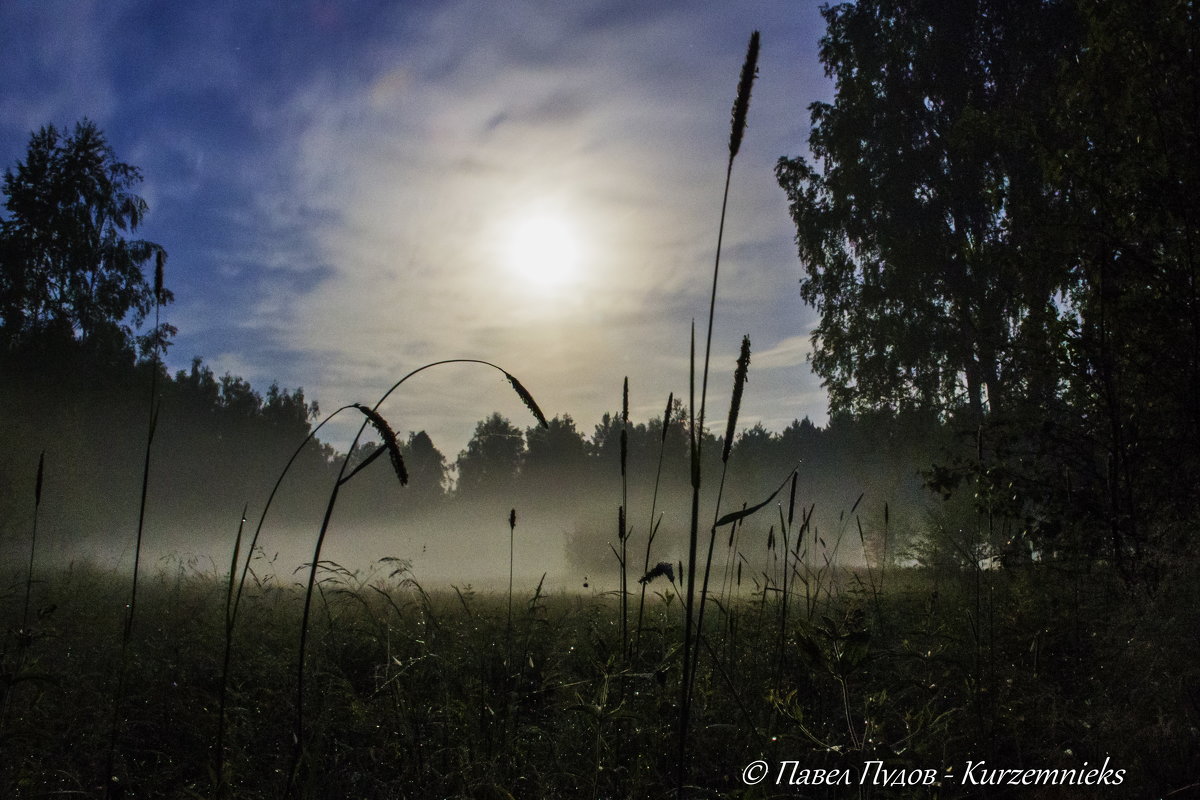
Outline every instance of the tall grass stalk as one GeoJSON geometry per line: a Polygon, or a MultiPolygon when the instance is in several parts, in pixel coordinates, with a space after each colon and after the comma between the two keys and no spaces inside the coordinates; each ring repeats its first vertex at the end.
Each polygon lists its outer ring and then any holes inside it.
{"type": "MultiPolygon", "coordinates": [[[[736,605],[740,598],[741,575],[743,558],[739,550],[741,531],[745,524],[745,519],[733,524],[728,538],[726,560],[722,574],[722,584],[719,592],[720,602],[726,610],[726,639],[729,663],[731,670],[735,661],[736,643],[736,625],[740,621],[736,605]],[[735,590],[739,596],[734,596],[735,590]]],[[[743,511],[747,504],[743,503],[743,511]]]]}
{"type": "Polygon", "coordinates": [[[623,659],[628,659],[628,595],[627,544],[629,533],[627,528],[628,500],[628,472],[627,468],[628,454],[629,402],[629,383],[627,375],[623,382],[620,441],[621,505],[619,512],[620,578],[621,650],[623,659]]]}
{"type": "Polygon", "coordinates": [[[708,546],[696,620],[696,649],[692,661],[692,673],[687,678],[690,694],[695,675],[695,669],[700,657],[699,642],[703,636],[703,623],[709,585],[713,552],[724,487],[726,481],[728,464],[740,409],[741,401],[750,361],[750,341],[748,335],[743,337],[735,371],[734,382],[724,444],[721,457],[722,467],[710,536],[708,546]]]}
{"type": "Polygon", "coordinates": [[[783,541],[784,564],[779,626],[777,642],[777,653],[775,677],[773,684],[777,692],[779,691],[782,669],[786,636],[789,599],[789,572],[788,567],[789,539],[794,519],[794,514],[797,483],[797,473],[793,471],[786,521],[784,520],[782,508],[780,510],[780,528],[783,541]]]}
{"type": "Polygon", "coordinates": [[[38,465],[36,473],[34,498],[35,502],[31,536],[30,553],[27,572],[21,630],[22,637],[26,639],[29,635],[29,612],[33,579],[37,539],[38,520],[43,486],[45,453],[43,450],[39,457],[38,465]]]}
{"type": "MultiPolygon", "coordinates": [[[[658,497],[661,479],[665,448],[665,442],[668,434],[671,414],[674,399],[673,392],[669,394],[662,420],[662,428],[660,436],[660,446],[653,490],[643,572],[643,577],[649,574],[650,566],[651,549],[662,519],[656,518],[658,497]]],[[[641,586],[637,622],[637,630],[634,651],[636,655],[640,649],[646,590],[648,580],[639,580],[641,586]]]]}
{"type": "Polygon", "coordinates": [[[45,451],[40,454],[35,480],[34,505],[29,559],[25,584],[24,605],[21,624],[15,635],[18,648],[17,665],[10,671],[4,668],[3,682],[0,686],[0,741],[4,741],[12,693],[12,684],[20,673],[28,650],[34,639],[34,633],[29,624],[29,618],[37,541],[38,521],[43,484],[45,451]]]}
{"type": "Polygon", "coordinates": [[[160,349],[164,344],[161,334],[160,309],[167,296],[164,286],[164,274],[165,252],[160,249],[156,253],[153,289],[155,317],[155,329],[152,341],[151,381],[150,386],[148,434],[145,450],[134,553],[133,571],[129,597],[123,627],[116,689],[114,700],[104,782],[106,796],[110,797],[123,793],[123,787],[119,786],[114,771],[120,715],[124,699],[128,652],[135,616],[141,552],[142,548],[152,448],[161,404],[158,397],[158,379],[160,368],[160,349]]]}
{"type": "Polygon", "coordinates": [[[511,664],[512,615],[513,582],[514,564],[515,536],[516,512],[514,507],[508,517],[508,523],[510,530],[510,561],[508,593],[508,610],[506,630],[506,656],[511,664]]]}
{"type": "Polygon", "coordinates": [[[692,656],[692,622],[699,508],[700,466],[696,425],[697,421],[695,397],[695,322],[693,318],[691,333],[689,360],[689,436],[690,478],[692,486],[691,512],[686,579],[681,564],[680,579],[686,583],[686,592],[683,596],[684,632],[680,689],[681,693],[678,739],[677,798],[682,800],[683,788],[687,773],[686,764],[688,741],[691,660],[692,656]]]}
{"type": "MultiPolygon", "coordinates": [[[[732,526],[727,542],[727,549],[726,560],[722,573],[722,583],[719,593],[722,603],[729,605],[733,600],[733,593],[735,589],[735,576],[736,578],[736,588],[740,591],[741,561],[745,560],[740,551],[740,545],[741,531],[745,524],[744,520],[732,526]]],[[[746,504],[742,503],[744,509],[746,504]]]]}
{"type": "Polygon", "coordinates": [[[224,649],[218,701],[218,724],[215,749],[216,766],[214,783],[217,796],[223,796],[228,793],[224,783],[224,741],[229,670],[231,660],[234,623],[233,605],[241,543],[246,522],[248,505],[243,508],[235,540],[230,566],[225,602],[224,649]]]}
{"type": "MultiPolygon", "coordinates": [[[[407,473],[394,432],[377,410],[398,387],[417,374],[433,367],[453,363],[473,363],[488,366],[501,372],[541,426],[548,427],[548,421],[533,397],[515,376],[493,363],[477,359],[448,359],[424,365],[408,373],[393,384],[371,408],[358,404],[350,406],[360,411],[365,417],[344,458],[330,494],[316,541],[310,567],[301,622],[297,671],[296,713],[294,731],[294,748],[285,791],[289,795],[293,793],[301,764],[304,742],[304,728],[305,660],[312,600],[321,553],[340,488],[363,468],[386,451],[390,456],[394,470],[402,485],[407,483],[407,473]],[[373,426],[385,442],[369,458],[348,473],[349,455],[355,450],[368,425],[373,426]]],[[[281,474],[268,501],[268,505],[283,478],[281,474]]],[[[285,468],[285,474],[294,461],[298,451],[285,468]]]]}
{"type": "Polygon", "coordinates": [[[693,333],[692,363],[690,380],[693,412],[690,437],[692,500],[689,536],[688,581],[685,608],[684,644],[679,727],[679,759],[677,777],[677,797],[682,798],[687,772],[688,738],[690,711],[695,590],[696,557],[698,533],[702,437],[706,403],[706,395],[721,253],[733,164],[744,135],[753,82],[756,76],[760,36],[755,30],[751,35],[732,111],[729,151],[715,257],[700,397],[700,412],[695,415],[694,378],[695,374],[694,337],[693,333]]]}
{"type": "Polygon", "coordinates": [[[392,456],[393,467],[401,485],[407,484],[407,476],[394,432],[385,420],[375,410],[356,404],[352,406],[364,414],[366,422],[343,459],[337,478],[329,496],[310,565],[301,620],[296,682],[297,687],[293,761],[289,775],[288,794],[291,794],[300,764],[304,741],[305,659],[313,594],[316,587],[316,576],[321,564],[321,553],[341,487],[358,472],[357,468],[348,472],[350,456],[357,447],[358,440],[367,423],[371,424],[384,440],[384,444],[372,455],[377,456],[386,448],[392,456]]]}

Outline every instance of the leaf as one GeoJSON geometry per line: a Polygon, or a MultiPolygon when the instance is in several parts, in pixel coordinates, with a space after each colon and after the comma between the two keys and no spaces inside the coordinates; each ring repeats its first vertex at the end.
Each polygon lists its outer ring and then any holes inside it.
{"type": "Polygon", "coordinates": [[[829,663],[822,650],[808,634],[803,632],[798,632],[796,636],[799,650],[802,659],[811,670],[830,671],[829,663]]]}
{"type": "Polygon", "coordinates": [[[792,470],[784,481],[763,501],[751,507],[727,514],[719,519],[713,527],[718,528],[724,525],[732,523],[750,516],[770,503],[780,492],[790,479],[795,470],[792,470]]]}
{"type": "Polygon", "coordinates": [[[867,658],[871,635],[866,629],[852,632],[846,635],[842,648],[841,655],[839,659],[839,666],[844,676],[859,666],[867,658]]]}

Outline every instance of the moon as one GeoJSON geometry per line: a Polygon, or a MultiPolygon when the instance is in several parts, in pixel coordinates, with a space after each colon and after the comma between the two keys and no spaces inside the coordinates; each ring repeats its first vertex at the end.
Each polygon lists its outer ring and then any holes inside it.
{"type": "Polygon", "coordinates": [[[530,286],[546,289],[560,289],[572,283],[577,277],[580,265],[581,251],[579,237],[572,225],[562,216],[551,213],[538,213],[515,221],[510,229],[507,253],[508,267],[530,286]]]}

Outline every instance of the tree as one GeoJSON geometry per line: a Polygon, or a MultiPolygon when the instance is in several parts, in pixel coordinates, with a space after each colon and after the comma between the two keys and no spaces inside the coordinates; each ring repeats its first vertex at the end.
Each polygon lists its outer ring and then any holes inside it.
{"type": "Polygon", "coordinates": [[[1020,247],[1026,220],[1013,201],[1035,191],[1033,155],[1013,133],[1046,115],[1042,99],[1063,47],[1059,3],[1036,0],[971,0],[948,4],[934,0],[866,0],[824,10],[829,29],[821,44],[821,58],[838,85],[834,104],[813,103],[810,148],[820,171],[803,158],[780,159],[776,176],[788,195],[805,273],[801,294],[822,314],[814,335],[814,367],[830,391],[831,410],[968,406],[976,416],[1000,404],[1028,363],[1021,362],[1022,342],[1042,339],[1056,317],[1053,297],[1064,287],[1064,271],[1045,264],[1031,274],[1020,247]]]}
{"type": "Polygon", "coordinates": [[[773,482],[778,483],[780,475],[785,475],[795,464],[784,464],[778,456],[781,450],[779,437],[765,429],[760,422],[744,430],[735,439],[732,447],[729,489],[726,495],[727,501],[735,504],[743,501],[756,502],[752,499],[759,495],[773,482]]]}
{"type": "Polygon", "coordinates": [[[569,414],[551,418],[547,427],[536,426],[525,429],[527,448],[522,464],[521,473],[523,486],[534,496],[544,496],[548,489],[552,489],[555,496],[566,494],[571,496],[582,493],[588,487],[586,442],[569,414]]]}
{"type": "Polygon", "coordinates": [[[511,491],[519,471],[525,451],[525,444],[521,431],[498,412],[494,412],[490,417],[477,423],[474,434],[467,447],[457,458],[459,495],[469,497],[511,491]]]}
{"type": "Polygon", "coordinates": [[[1106,533],[1104,555],[1134,570],[1193,546],[1185,533],[1200,515],[1200,360],[1200,127],[1197,116],[1200,74],[1196,67],[1197,24],[1195,4],[1185,0],[1125,1],[1075,0],[1081,46],[1059,75],[1053,107],[1059,147],[1046,149],[1043,173],[1054,187],[1048,215],[1073,272],[1066,300],[1073,311],[1065,355],[1074,367],[1056,414],[1040,416],[1072,444],[1072,480],[1068,485],[1060,466],[1053,480],[1040,483],[1056,490],[1056,504],[1081,524],[1106,533]]]}
{"type": "Polygon", "coordinates": [[[781,159],[776,172],[789,197],[805,276],[801,291],[822,315],[814,336],[814,367],[827,383],[832,414],[925,409],[967,421],[969,438],[950,467],[932,471],[933,484],[949,493],[967,478],[978,510],[1011,526],[1036,549],[1106,559],[1136,577],[1146,564],[1165,563],[1200,515],[1200,399],[1200,166],[1195,8],[1188,0],[1032,0],[941,3],[930,0],[866,0],[829,9],[821,56],[838,85],[836,102],[812,106],[812,166],[804,159],[781,159]]]}
{"type": "Polygon", "coordinates": [[[303,440],[308,434],[311,428],[310,421],[319,418],[319,405],[315,402],[306,402],[302,387],[290,393],[275,382],[269,387],[261,407],[261,414],[265,423],[274,429],[274,435],[281,440],[293,439],[297,441],[303,440]]]}
{"type": "MultiPolygon", "coordinates": [[[[164,304],[174,299],[166,288],[158,295],[142,271],[150,262],[160,267],[166,255],[161,245],[127,236],[136,233],[147,211],[146,202],[133,191],[143,178],[137,168],[119,161],[96,125],[85,119],[66,137],[50,124],[31,136],[25,160],[6,172],[3,188],[8,217],[0,221],[0,340],[10,348],[52,333],[87,345],[104,343],[131,350],[134,343],[130,324],[140,326],[156,303],[164,304]]],[[[174,329],[161,327],[148,335],[161,343],[174,329]]]]}
{"type": "Polygon", "coordinates": [[[410,475],[407,489],[407,495],[415,506],[428,508],[434,506],[444,497],[446,476],[446,458],[436,447],[426,431],[410,432],[406,445],[401,449],[410,475]]]}

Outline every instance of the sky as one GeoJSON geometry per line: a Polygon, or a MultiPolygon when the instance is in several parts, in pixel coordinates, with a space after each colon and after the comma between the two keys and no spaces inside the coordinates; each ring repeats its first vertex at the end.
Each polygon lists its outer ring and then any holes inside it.
{"type": "MultiPolygon", "coordinates": [[[[739,423],[780,431],[798,417],[824,422],[827,398],[807,363],[815,312],[801,302],[793,226],[773,172],[778,157],[806,154],[809,103],[833,97],[816,52],[823,27],[817,2],[508,2],[339,2],[167,4],[129,1],[11,0],[0,4],[0,162],[7,169],[23,158],[31,132],[48,123],[67,128],[86,116],[102,128],[119,159],[141,167],[149,212],[139,234],[167,249],[166,283],[176,297],[162,318],[180,329],[166,361],[177,370],[199,355],[219,375],[232,372],[264,391],[273,382],[302,390],[326,412],[353,401],[373,404],[398,377],[429,362],[452,358],[490,360],[520,378],[548,415],[570,414],[586,436],[604,413],[619,410],[623,378],[630,378],[631,417],[640,422],[661,414],[668,393],[687,396],[690,323],[695,319],[702,340],[707,317],[728,144],[730,111],[750,31],[761,30],[762,46],[746,136],[734,168],[718,290],[708,414],[722,428],[739,344],[749,334],[753,355],[739,423]]],[[[453,461],[480,420],[497,410],[523,428],[534,423],[500,374],[475,364],[427,369],[400,388],[381,409],[397,431],[425,430],[453,461]]],[[[345,447],[348,428],[331,426],[333,444],[345,447]]]]}

